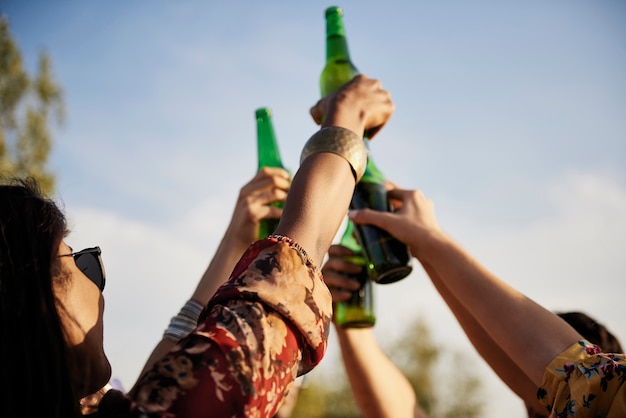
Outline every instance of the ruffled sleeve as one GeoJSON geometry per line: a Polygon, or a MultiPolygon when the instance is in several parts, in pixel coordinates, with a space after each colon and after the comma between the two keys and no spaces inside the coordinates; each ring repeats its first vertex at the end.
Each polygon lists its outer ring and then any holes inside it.
{"type": "Polygon", "coordinates": [[[298,245],[286,237],[273,236],[256,242],[244,254],[226,283],[220,287],[201,315],[197,328],[149,371],[142,378],[131,394],[134,411],[142,411],[138,416],[198,417],[251,417],[272,416],[280,406],[284,395],[297,375],[308,372],[321,360],[325,352],[332,314],[332,298],[317,268],[298,245]]]}
{"type": "Polygon", "coordinates": [[[300,362],[298,375],[306,373],[320,362],[326,350],[332,312],[332,298],[328,289],[324,283],[321,274],[303,249],[288,237],[273,236],[267,239],[255,243],[234,269],[231,279],[220,288],[209,303],[208,308],[236,299],[262,302],[266,307],[282,316],[305,341],[302,361],[300,362]]]}
{"type": "Polygon", "coordinates": [[[626,364],[623,354],[608,354],[602,353],[599,347],[584,340],[574,344],[554,359],[546,369],[541,387],[538,391],[538,398],[551,417],[566,417],[570,416],[595,418],[602,417],[626,417],[626,364]]]}

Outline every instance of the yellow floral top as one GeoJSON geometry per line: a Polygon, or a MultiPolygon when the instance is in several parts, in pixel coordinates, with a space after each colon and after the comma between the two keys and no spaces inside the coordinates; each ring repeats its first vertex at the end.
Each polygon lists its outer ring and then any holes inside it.
{"type": "Polygon", "coordinates": [[[574,344],[554,359],[546,369],[541,387],[538,391],[538,399],[546,408],[551,417],[563,418],[572,416],[576,417],[603,418],[622,418],[626,416],[626,362],[624,354],[604,354],[598,346],[584,340],[574,344]]]}

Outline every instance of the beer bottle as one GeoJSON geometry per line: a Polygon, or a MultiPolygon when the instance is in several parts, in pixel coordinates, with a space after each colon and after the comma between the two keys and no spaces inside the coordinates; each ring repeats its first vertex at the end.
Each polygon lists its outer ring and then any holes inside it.
{"type": "MultiPolygon", "coordinates": [[[[356,234],[362,248],[363,254],[366,261],[370,277],[374,281],[382,284],[395,282],[407,276],[412,271],[410,255],[406,246],[382,229],[367,225],[355,225],[356,234]]],[[[325,10],[326,24],[326,63],[320,77],[320,88],[322,97],[332,93],[348,82],[359,73],[352,61],[349,53],[342,9],[333,5],[325,10]]],[[[350,207],[354,209],[370,208],[375,210],[386,211],[393,210],[388,200],[386,190],[384,186],[385,177],[376,166],[369,151],[366,170],[362,178],[355,188],[350,207]]],[[[367,139],[367,131],[363,136],[367,139]]],[[[366,145],[370,142],[365,138],[366,145]]]]}
{"type": "Polygon", "coordinates": [[[351,276],[359,281],[361,287],[352,293],[350,299],[344,302],[337,302],[334,307],[335,323],[344,328],[363,328],[372,327],[375,323],[374,299],[372,282],[369,277],[365,259],[364,259],[361,248],[354,235],[354,223],[348,219],[344,233],[340,241],[341,245],[353,251],[353,255],[345,258],[346,260],[358,265],[362,266],[360,273],[351,276]]]}
{"type": "Polygon", "coordinates": [[[324,97],[334,92],[354,78],[359,72],[356,67],[352,62],[350,58],[345,29],[343,21],[343,12],[341,8],[335,6],[327,7],[325,12],[326,24],[326,63],[321,73],[320,82],[321,95],[324,97]]]}
{"type": "MultiPolygon", "coordinates": [[[[370,225],[355,225],[355,232],[358,240],[361,245],[367,264],[369,276],[375,282],[382,284],[392,283],[401,280],[410,274],[412,270],[410,254],[406,245],[393,237],[386,230],[370,225]]],[[[393,211],[387,196],[385,185],[385,177],[375,164],[370,152],[365,173],[355,188],[350,205],[350,209],[361,209],[368,208],[380,211],[393,211]]]]}
{"type": "MultiPolygon", "coordinates": [[[[258,171],[265,167],[276,167],[285,169],[283,164],[281,158],[272,121],[272,117],[271,110],[266,107],[262,107],[255,110],[256,119],[257,133],[258,165],[258,171]]],[[[259,235],[259,239],[264,238],[273,233],[278,225],[279,219],[265,219],[260,221],[259,235]]],[[[284,207],[283,202],[275,202],[270,204],[279,207],[284,207]]]]}

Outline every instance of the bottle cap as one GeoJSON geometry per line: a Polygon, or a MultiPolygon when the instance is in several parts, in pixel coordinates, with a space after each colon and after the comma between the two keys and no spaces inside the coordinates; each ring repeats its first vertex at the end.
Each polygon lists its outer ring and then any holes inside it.
{"type": "Polygon", "coordinates": [[[343,12],[341,8],[337,6],[331,6],[327,8],[325,12],[325,16],[328,17],[331,15],[336,14],[342,16],[343,14],[343,12]]]}
{"type": "Polygon", "coordinates": [[[258,118],[265,116],[271,116],[271,110],[267,107],[263,107],[256,109],[255,114],[257,119],[258,118]]]}

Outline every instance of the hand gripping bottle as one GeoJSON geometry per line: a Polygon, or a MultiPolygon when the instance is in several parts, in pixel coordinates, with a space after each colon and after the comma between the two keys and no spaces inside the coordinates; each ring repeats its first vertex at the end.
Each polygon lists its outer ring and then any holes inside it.
{"type": "MultiPolygon", "coordinates": [[[[383,284],[395,282],[409,275],[412,270],[410,255],[406,246],[382,229],[373,226],[361,225],[355,225],[355,230],[367,265],[369,276],[373,281],[383,284]]],[[[322,97],[331,94],[348,82],[359,73],[350,57],[341,8],[333,6],[326,9],[326,63],[320,77],[320,88],[322,97]]],[[[367,168],[361,180],[357,185],[350,205],[352,209],[369,208],[382,211],[391,211],[393,207],[389,203],[384,185],[385,178],[381,171],[375,166],[370,152],[368,156],[367,168]]],[[[364,140],[368,146],[368,139],[364,140]]]]}

